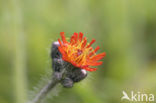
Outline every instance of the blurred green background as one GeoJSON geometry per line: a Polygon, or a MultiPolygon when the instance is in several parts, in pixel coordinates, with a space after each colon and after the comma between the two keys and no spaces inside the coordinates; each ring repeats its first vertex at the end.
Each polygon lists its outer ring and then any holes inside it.
{"type": "Polygon", "coordinates": [[[60,38],[59,32],[64,31],[66,34],[69,38],[74,32],[83,32],[87,36],[89,41],[93,38],[97,40],[93,47],[99,45],[101,48],[99,53],[104,51],[108,54],[103,60],[104,64],[98,67],[99,69],[95,72],[90,72],[87,79],[74,85],[73,89],[61,89],[57,96],[49,96],[49,99],[44,103],[121,103],[122,91],[130,92],[131,91],[145,93],[151,93],[156,95],[156,0],[0,0],[0,82],[0,103],[25,103],[30,97],[29,91],[34,91],[35,86],[38,88],[39,82],[42,82],[42,77],[47,75],[47,71],[51,71],[51,60],[49,54],[52,42],[60,38]]]}

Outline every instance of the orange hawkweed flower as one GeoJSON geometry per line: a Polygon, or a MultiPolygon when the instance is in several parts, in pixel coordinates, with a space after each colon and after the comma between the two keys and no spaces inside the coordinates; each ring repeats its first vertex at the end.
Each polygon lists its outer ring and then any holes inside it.
{"type": "Polygon", "coordinates": [[[83,33],[80,32],[78,35],[78,33],[74,33],[71,37],[70,42],[67,41],[65,36],[63,31],[62,33],[61,31],[60,36],[61,34],[62,42],[59,38],[58,41],[60,45],[58,48],[61,54],[62,54],[62,58],[65,62],[66,61],[79,68],[84,69],[88,71],[94,71],[98,68],[93,68],[89,66],[97,66],[102,64],[102,61],[98,61],[103,58],[106,54],[105,52],[100,54],[96,54],[96,52],[101,48],[98,46],[94,49],[90,46],[95,42],[94,38],[91,42],[87,44],[87,38],[85,37],[83,37],[83,33]]]}

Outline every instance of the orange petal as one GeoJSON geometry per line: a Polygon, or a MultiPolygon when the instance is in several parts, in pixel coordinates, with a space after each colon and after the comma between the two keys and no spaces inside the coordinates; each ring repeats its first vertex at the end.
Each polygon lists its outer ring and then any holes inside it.
{"type": "Polygon", "coordinates": [[[79,41],[82,41],[83,35],[83,33],[81,32],[79,32],[79,41]]]}
{"type": "Polygon", "coordinates": [[[99,54],[92,57],[91,58],[90,60],[97,61],[103,58],[106,54],[105,52],[100,54],[99,54]]]}
{"type": "Polygon", "coordinates": [[[58,47],[58,48],[62,55],[65,55],[65,52],[62,47],[58,47]]]}
{"type": "Polygon", "coordinates": [[[58,39],[58,41],[60,45],[61,47],[62,45],[62,43],[60,39],[58,39]]]}
{"type": "Polygon", "coordinates": [[[87,47],[88,48],[97,40],[93,39],[87,47]]]}
{"type": "Polygon", "coordinates": [[[78,33],[74,32],[75,42],[76,43],[77,43],[78,37],[78,33]]]}
{"type": "Polygon", "coordinates": [[[79,67],[79,65],[73,61],[71,61],[71,64],[75,66],[75,67],[79,67]]]}
{"type": "Polygon", "coordinates": [[[83,48],[86,46],[87,41],[86,37],[84,37],[82,45],[82,49],[83,48]]]}
{"type": "Polygon", "coordinates": [[[70,43],[73,44],[74,44],[74,35],[72,36],[71,37],[70,43]]]}
{"type": "Polygon", "coordinates": [[[101,47],[97,46],[94,51],[89,54],[89,56],[91,56],[99,50],[100,48],[101,47]]]}
{"type": "Polygon", "coordinates": [[[63,43],[66,43],[67,42],[65,37],[64,32],[60,32],[60,33],[63,43]]]}
{"type": "Polygon", "coordinates": [[[79,41],[82,41],[83,35],[83,33],[81,32],[79,32],[79,41]]]}
{"type": "Polygon", "coordinates": [[[88,62],[87,65],[93,66],[97,66],[102,64],[104,62],[101,61],[99,62],[88,62]]]}
{"type": "Polygon", "coordinates": [[[100,48],[101,47],[97,46],[94,51],[96,53],[100,48]]]}
{"type": "Polygon", "coordinates": [[[88,71],[96,71],[98,69],[96,68],[92,68],[88,67],[86,68],[82,68],[88,71]]]}

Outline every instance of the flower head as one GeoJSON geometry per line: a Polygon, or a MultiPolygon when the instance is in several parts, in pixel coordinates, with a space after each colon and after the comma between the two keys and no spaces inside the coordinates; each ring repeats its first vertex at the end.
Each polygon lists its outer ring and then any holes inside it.
{"type": "Polygon", "coordinates": [[[95,39],[94,39],[89,43],[87,43],[87,38],[85,37],[83,37],[83,33],[80,32],[78,35],[78,33],[74,33],[71,37],[70,42],[67,41],[65,36],[64,33],[65,32],[61,32],[60,34],[62,39],[62,42],[59,38],[58,41],[60,45],[58,48],[61,54],[62,54],[62,58],[65,62],[66,61],[79,68],[84,69],[88,71],[94,71],[98,68],[94,68],[91,66],[97,66],[102,64],[102,61],[98,61],[100,60],[106,55],[104,51],[104,53],[96,54],[96,53],[100,48],[98,45],[94,50],[91,46],[95,41],[95,39]]]}

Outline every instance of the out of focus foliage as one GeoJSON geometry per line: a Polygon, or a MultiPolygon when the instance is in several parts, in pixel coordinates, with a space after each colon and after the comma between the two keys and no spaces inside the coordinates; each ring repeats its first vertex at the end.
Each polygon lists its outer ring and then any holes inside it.
{"type": "Polygon", "coordinates": [[[29,95],[28,91],[33,91],[33,89],[40,81],[42,76],[51,69],[51,60],[49,54],[52,42],[57,40],[60,37],[58,32],[64,31],[68,37],[75,32],[82,32],[87,36],[89,41],[93,38],[97,40],[94,46],[98,45],[102,48],[99,52],[105,51],[108,55],[103,59],[104,63],[96,72],[90,72],[87,79],[77,84],[71,89],[62,89],[58,96],[49,99],[49,103],[53,102],[56,103],[121,103],[122,90],[129,91],[138,91],[146,93],[152,93],[156,95],[156,18],[156,0],[0,0],[0,82],[0,103],[21,103],[28,100],[29,95]]]}

